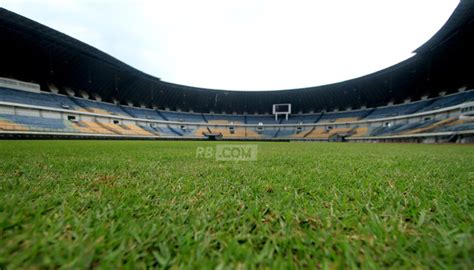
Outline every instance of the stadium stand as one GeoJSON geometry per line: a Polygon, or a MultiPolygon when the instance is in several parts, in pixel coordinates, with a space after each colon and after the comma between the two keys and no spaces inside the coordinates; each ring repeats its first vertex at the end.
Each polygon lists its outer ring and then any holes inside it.
{"type": "Polygon", "coordinates": [[[473,125],[469,123],[462,123],[455,117],[439,120],[429,118],[410,123],[398,123],[387,126],[382,125],[370,128],[356,125],[342,128],[336,125],[340,123],[349,123],[358,121],[384,119],[397,116],[409,116],[414,113],[427,112],[426,107],[436,110],[467,102],[473,99],[474,90],[406,104],[361,110],[314,114],[299,114],[292,116],[287,120],[283,119],[275,120],[273,116],[267,115],[245,115],[203,114],[163,111],[112,104],[50,93],[33,93],[17,90],[0,88],[0,102],[9,102],[20,104],[44,107],[54,109],[66,109],[70,112],[88,112],[103,116],[117,116],[146,121],[179,122],[207,124],[209,126],[197,128],[187,125],[180,127],[174,127],[168,123],[163,126],[151,126],[145,123],[139,124],[123,124],[119,121],[116,123],[93,120],[68,121],[61,118],[53,118],[7,114],[0,115],[0,130],[72,132],[95,134],[110,134],[126,136],[158,136],[196,138],[204,138],[209,134],[221,134],[222,138],[269,139],[328,139],[336,134],[354,138],[372,136],[381,136],[405,134],[416,134],[426,132],[468,131],[473,125]],[[307,127],[298,132],[294,129],[302,124],[316,124],[320,126],[307,127]],[[260,135],[256,130],[258,124],[271,125],[275,127],[263,127],[260,135]],[[290,127],[277,127],[282,124],[290,125],[290,127]],[[240,127],[235,125],[251,125],[248,127],[240,127]]]}

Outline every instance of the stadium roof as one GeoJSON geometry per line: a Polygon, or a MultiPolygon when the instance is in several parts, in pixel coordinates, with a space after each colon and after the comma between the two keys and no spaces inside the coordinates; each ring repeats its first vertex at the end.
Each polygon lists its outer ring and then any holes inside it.
{"type": "Polygon", "coordinates": [[[61,89],[70,88],[76,91],[83,91],[101,96],[106,101],[118,100],[120,102],[176,110],[201,112],[252,113],[271,113],[272,104],[281,103],[291,103],[294,112],[329,111],[336,109],[343,110],[349,108],[372,107],[385,105],[389,102],[400,103],[407,99],[416,100],[426,95],[434,96],[442,91],[453,92],[462,87],[474,87],[474,78],[471,73],[473,60],[474,2],[463,0],[458,6],[442,29],[427,42],[416,50],[414,56],[396,65],[372,74],[343,82],[328,85],[298,89],[271,91],[232,91],[198,88],[165,82],[138,70],[95,48],[41,24],[4,9],[0,8],[0,50],[2,62],[0,66],[0,76],[39,83],[44,90],[50,82],[61,89]]]}

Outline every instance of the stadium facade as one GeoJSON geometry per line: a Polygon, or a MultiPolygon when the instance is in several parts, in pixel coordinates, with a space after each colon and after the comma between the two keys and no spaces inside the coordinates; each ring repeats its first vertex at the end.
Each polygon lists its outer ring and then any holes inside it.
{"type": "Polygon", "coordinates": [[[0,69],[0,136],[4,138],[33,137],[174,139],[272,140],[419,142],[474,142],[474,75],[473,71],[474,1],[461,1],[445,25],[428,41],[416,50],[414,56],[391,67],[363,77],[328,85],[298,89],[271,91],[231,91],[199,88],[169,83],[144,73],[82,42],[5,9],[0,9],[0,49],[2,62],[0,69]]]}

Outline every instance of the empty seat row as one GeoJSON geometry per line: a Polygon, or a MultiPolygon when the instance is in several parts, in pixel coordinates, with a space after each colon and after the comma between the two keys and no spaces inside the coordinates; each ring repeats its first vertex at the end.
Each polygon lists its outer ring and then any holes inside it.
{"type": "Polygon", "coordinates": [[[69,97],[65,96],[57,95],[49,93],[36,93],[10,89],[6,88],[0,88],[0,101],[38,106],[49,107],[63,109],[76,109],[77,107],[73,101],[69,97]]]}

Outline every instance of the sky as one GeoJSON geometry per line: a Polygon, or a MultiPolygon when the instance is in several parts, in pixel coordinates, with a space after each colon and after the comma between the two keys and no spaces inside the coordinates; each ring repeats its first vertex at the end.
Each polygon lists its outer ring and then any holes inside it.
{"type": "Polygon", "coordinates": [[[0,0],[0,6],[39,22],[91,45],[140,70],[169,82],[199,87],[232,90],[279,90],[315,86],[343,81],[372,73],[400,62],[412,56],[412,52],[430,38],[442,27],[458,4],[459,0],[259,0],[0,0]]]}

